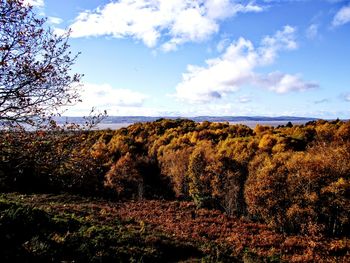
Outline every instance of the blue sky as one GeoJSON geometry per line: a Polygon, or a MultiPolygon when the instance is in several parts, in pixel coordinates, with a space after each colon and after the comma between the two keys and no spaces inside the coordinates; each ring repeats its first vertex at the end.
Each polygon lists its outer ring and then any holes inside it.
{"type": "Polygon", "coordinates": [[[73,52],[82,52],[72,70],[85,74],[81,91],[83,102],[68,110],[65,115],[86,115],[91,107],[107,111],[109,115],[181,116],[221,115],[276,116],[288,115],[327,118],[350,118],[350,1],[332,0],[263,0],[249,1],[227,0],[123,0],[116,1],[77,0],[26,0],[36,7],[37,12],[48,17],[48,23],[58,34],[72,28],[70,44],[73,52]]]}

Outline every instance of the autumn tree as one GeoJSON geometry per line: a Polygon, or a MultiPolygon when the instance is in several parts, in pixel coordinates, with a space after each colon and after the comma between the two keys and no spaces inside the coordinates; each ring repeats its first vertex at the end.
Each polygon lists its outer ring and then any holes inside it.
{"type": "Polygon", "coordinates": [[[60,107],[73,104],[79,101],[79,95],[77,91],[77,85],[80,81],[81,75],[77,74],[71,75],[70,70],[77,57],[76,55],[72,55],[69,49],[68,41],[69,33],[62,35],[57,35],[49,28],[45,24],[46,19],[38,17],[34,12],[32,7],[24,3],[24,0],[0,0],[0,122],[3,124],[19,125],[28,124],[32,126],[41,124],[47,122],[58,111],[60,107]]]}
{"type": "Polygon", "coordinates": [[[349,178],[350,168],[350,157],[349,144],[338,145],[325,145],[321,144],[311,148],[305,153],[294,154],[293,156],[286,164],[289,171],[288,182],[287,180],[290,195],[289,199],[293,205],[288,209],[286,214],[288,219],[293,226],[299,230],[306,227],[307,232],[310,223],[319,225],[319,230],[324,230],[331,235],[339,235],[348,231],[350,224],[350,215],[349,211],[350,203],[349,196],[350,193],[349,188],[350,182],[349,178]]]}
{"type": "Polygon", "coordinates": [[[244,195],[245,184],[248,176],[248,165],[258,151],[258,143],[251,137],[244,137],[242,138],[231,138],[220,142],[217,147],[223,166],[224,175],[221,183],[222,187],[222,191],[220,203],[227,214],[239,216],[246,214],[246,205],[244,195]]]}
{"type": "Polygon", "coordinates": [[[169,177],[172,185],[172,189],[174,192],[177,198],[185,198],[189,196],[189,190],[187,173],[190,155],[193,150],[192,147],[182,147],[184,148],[173,150],[175,149],[166,149],[163,155],[159,157],[160,167],[161,165],[161,171],[169,177]]]}
{"type": "Polygon", "coordinates": [[[261,219],[266,223],[280,230],[285,230],[287,225],[286,222],[286,211],[289,205],[289,199],[287,183],[288,171],[285,164],[290,157],[290,153],[283,153],[277,154],[271,157],[266,153],[262,153],[256,156],[249,164],[249,175],[244,189],[246,202],[248,207],[248,211],[252,217],[261,219]]]}
{"type": "Polygon", "coordinates": [[[205,168],[206,168],[204,151],[200,151],[202,150],[198,148],[191,154],[188,168],[189,182],[189,193],[191,197],[192,197],[194,201],[199,207],[204,206],[206,200],[210,199],[210,193],[207,192],[204,185],[202,184],[201,179],[207,179],[208,177],[205,173],[205,168]]]}
{"type": "Polygon", "coordinates": [[[115,191],[118,197],[122,197],[142,199],[144,194],[144,182],[143,177],[138,167],[137,161],[134,158],[130,153],[123,156],[112,166],[110,170],[106,175],[105,185],[115,191]]]}
{"type": "Polygon", "coordinates": [[[221,195],[221,185],[223,172],[222,168],[222,164],[216,154],[214,146],[208,141],[202,141],[197,144],[189,158],[188,170],[187,173],[189,180],[189,194],[198,207],[213,207],[217,206],[218,200],[221,195]]]}

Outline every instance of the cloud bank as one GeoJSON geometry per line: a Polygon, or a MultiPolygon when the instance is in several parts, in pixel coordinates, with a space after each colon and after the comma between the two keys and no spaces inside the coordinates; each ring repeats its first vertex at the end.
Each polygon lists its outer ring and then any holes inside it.
{"type": "Polygon", "coordinates": [[[219,31],[219,21],[234,16],[239,13],[256,12],[260,12],[264,9],[251,1],[217,0],[200,0],[196,1],[190,0],[122,0],[115,2],[111,2],[92,11],[85,11],[79,14],[71,26],[72,32],[72,37],[107,36],[111,36],[117,38],[122,38],[131,37],[142,42],[148,47],[156,47],[161,41],[161,48],[165,51],[175,50],[178,46],[187,42],[200,42],[205,40],[219,31]]]}
{"type": "Polygon", "coordinates": [[[134,91],[127,89],[117,89],[108,84],[100,84],[84,83],[80,89],[80,93],[82,102],[74,106],[69,109],[70,112],[79,111],[78,115],[83,115],[90,111],[93,107],[102,111],[106,109],[108,113],[112,113],[116,114],[120,109],[129,108],[141,108],[148,97],[147,95],[134,91]]]}
{"type": "Polygon", "coordinates": [[[233,92],[237,91],[244,85],[253,85],[265,88],[273,92],[280,93],[287,93],[293,91],[302,91],[310,89],[317,88],[318,84],[310,82],[306,82],[298,75],[285,74],[278,72],[274,72],[264,75],[255,72],[256,68],[273,64],[279,52],[283,50],[293,50],[297,48],[297,44],[295,40],[295,36],[296,28],[289,26],[285,26],[282,30],[278,31],[272,36],[265,36],[258,47],[254,47],[252,42],[241,37],[236,41],[230,44],[222,55],[217,58],[207,60],[206,65],[202,67],[193,65],[188,65],[187,72],[182,75],[182,82],[177,85],[175,97],[181,100],[193,103],[205,103],[222,98],[233,92]]]}

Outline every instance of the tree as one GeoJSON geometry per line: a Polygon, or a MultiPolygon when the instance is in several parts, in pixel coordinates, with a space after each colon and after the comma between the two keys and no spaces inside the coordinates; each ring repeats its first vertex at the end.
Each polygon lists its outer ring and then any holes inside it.
{"type": "Polygon", "coordinates": [[[138,166],[139,164],[137,159],[129,153],[127,154],[121,157],[111,168],[106,175],[105,186],[110,188],[114,190],[119,198],[133,198],[142,199],[144,194],[144,182],[143,177],[138,166]]]}
{"type": "Polygon", "coordinates": [[[46,27],[45,23],[46,19],[37,17],[31,7],[23,3],[23,0],[0,0],[0,123],[16,125],[28,124],[34,126],[48,121],[58,111],[60,107],[73,104],[79,101],[79,95],[77,91],[77,87],[81,77],[79,74],[70,75],[70,70],[78,55],[72,55],[69,49],[68,40],[69,32],[63,35],[56,35],[51,29],[46,27]]]}
{"type": "Polygon", "coordinates": [[[245,185],[244,192],[248,210],[251,216],[262,220],[271,226],[284,231],[286,228],[286,211],[289,206],[289,198],[287,185],[288,171],[285,165],[292,153],[287,152],[285,153],[279,153],[271,156],[267,153],[261,153],[252,160],[249,165],[249,175],[245,185]]]}
{"type": "Polygon", "coordinates": [[[188,169],[187,173],[189,181],[189,194],[198,207],[216,207],[218,199],[220,195],[221,185],[222,169],[222,165],[218,157],[217,157],[214,145],[208,141],[202,141],[197,144],[189,158],[189,162],[188,169]]]}

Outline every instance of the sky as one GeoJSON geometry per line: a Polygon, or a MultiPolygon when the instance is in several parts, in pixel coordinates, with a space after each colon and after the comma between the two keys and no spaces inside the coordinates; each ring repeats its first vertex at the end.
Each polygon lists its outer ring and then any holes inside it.
{"type": "Polygon", "coordinates": [[[244,1],[232,0],[120,0],[108,1],[87,0],[25,0],[34,7],[39,15],[48,17],[47,23],[58,35],[71,28],[70,45],[73,53],[81,52],[71,72],[83,73],[81,92],[83,102],[69,108],[64,114],[77,116],[86,115],[93,106],[100,111],[107,110],[109,116],[293,116],[327,118],[350,118],[350,1],[334,0],[253,0],[244,1]]]}

